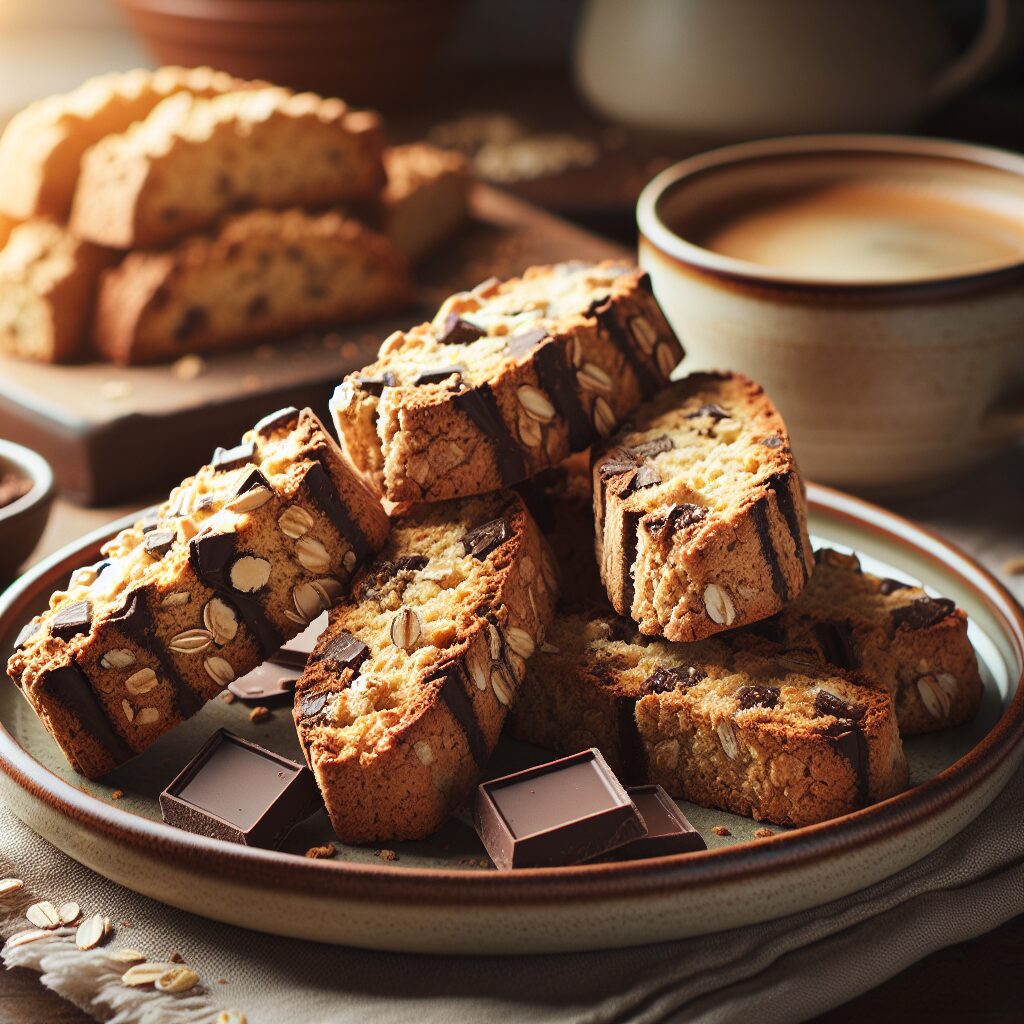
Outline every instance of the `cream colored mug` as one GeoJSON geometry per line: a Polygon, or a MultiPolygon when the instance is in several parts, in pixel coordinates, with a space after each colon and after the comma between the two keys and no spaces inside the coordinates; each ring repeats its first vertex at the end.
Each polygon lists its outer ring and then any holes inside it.
{"type": "Polygon", "coordinates": [[[859,490],[890,493],[917,491],[943,483],[1024,434],[1024,157],[988,148],[938,140],[852,135],[765,140],[717,150],[682,162],[652,179],[639,199],[640,263],[650,272],[656,293],[687,351],[683,371],[724,367],[746,373],[764,386],[786,419],[801,466],[810,479],[859,490]]]}

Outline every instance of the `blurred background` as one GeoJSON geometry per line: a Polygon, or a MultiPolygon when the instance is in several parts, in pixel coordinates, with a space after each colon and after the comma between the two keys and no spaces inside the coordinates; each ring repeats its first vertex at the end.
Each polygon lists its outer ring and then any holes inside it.
{"type": "Polygon", "coordinates": [[[593,228],[630,242],[636,195],[653,174],[679,157],[718,143],[802,131],[910,131],[1024,149],[1024,2],[1013,0],[783,0],[472,0],[0,0],[0,120],[35,98],[72,88],[91,74],[160,62],[209,63],[229,71],[338,95],[385,111],[392,143],[424,138],[465,151],[480,176],[593,228]]]}

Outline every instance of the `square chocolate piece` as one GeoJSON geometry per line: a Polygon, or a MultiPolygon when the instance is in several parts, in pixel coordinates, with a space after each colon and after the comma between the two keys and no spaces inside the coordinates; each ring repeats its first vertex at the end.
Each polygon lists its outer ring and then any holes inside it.
{"type": "Polygon", "coordinates": [[[627,788],[627,792],[639,811],[647,829],[647,835],[632,841],[603,857],[601,861],[613,861],[639,859],[706,850],[707,846],[700,834],[693,828],[669,794],[660,785],[645,785],[627,788]]]}
{"type": "Polygon", "coordinates": [[[278,664],[303,670],[320,636],[326,628],[328,623],[328,617],[326,611],[318,617],[302,632],[287,642],[276,652],[271,656],[270,660],[278,664]]]}
{"type": "Polygon", "coordinates": [[[302,673],[302,667],[293,667],[273,662],[266,662],[242,677],[231,682],[227,689],[237,698],[243,701],[263,705],[274,705],[293,702],[296,682],[302,673]]]}
{"type": "Polygon", "coordinates": [[[277,848],[293,827],[316,811],[321,805],[321,799],[311,772],[306,767],[222,729],[216,733],[159,797],[164,822],[197,834],[249,846],[268,848],[277,848]]]}
{"type": "Polygon", "coordinates": [[[597,749],[591,749],[479,785],[474,810],[474,825],[491,859],[498,869],[567,865],[589,860],[647,834],[638,810],[597,749]]]}

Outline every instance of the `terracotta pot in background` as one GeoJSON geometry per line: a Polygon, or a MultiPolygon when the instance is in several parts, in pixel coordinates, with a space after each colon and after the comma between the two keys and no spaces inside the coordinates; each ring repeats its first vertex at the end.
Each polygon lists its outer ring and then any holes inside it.
{"type": "Polygon", "coordinates": [[[342,97],[353,104],[379,106],[401,101],[421,83],[465,0],[119,0],[133,25],[160,63],[212,66],[243,77],[259,78],[283,85],[342,97]]]}

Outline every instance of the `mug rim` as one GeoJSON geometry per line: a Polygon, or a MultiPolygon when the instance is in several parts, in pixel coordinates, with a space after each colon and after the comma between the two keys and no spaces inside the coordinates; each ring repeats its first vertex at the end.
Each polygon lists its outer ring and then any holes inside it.
{"type": "Polygon", "coordinates": [[[870,292],[892,293],[1000,283],[1003,279],[1024,275],[1024,258],[967,269],[918,274],[901,278],[842,279],[814,277],[717,253],[693,242],[672,230],[662,219],[658,207],[673,190],[702,175],[714,173],[717,169],[781,157],[848,152],[856,154],[901,155],[947,159],[1004,171],[1024,179],[1024,156],[999,148],[930,137],[853,133],[773,137],[720,147],[681,160],[655,175],[641,191],[635,211],[640,240],[688,267],[731,280],[798,290],[833,291],[851,294],[870,292]]]}

